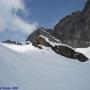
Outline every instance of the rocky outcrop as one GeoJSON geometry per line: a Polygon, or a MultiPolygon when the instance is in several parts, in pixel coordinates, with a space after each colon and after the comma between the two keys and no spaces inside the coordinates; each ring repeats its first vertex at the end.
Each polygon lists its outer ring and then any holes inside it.
{"type": "Polygon", "coordinates": [[[84,54],[77,52],[73,49],[67,46],[61,45],[59,46],[57,46],[51,47],[53,51],[54,50],[57,54],[59,54],[68,58],[74,59],[78,59],[80,62],[84,62],[88,60],[88,59],[84,54]]]}
{"type": "Polygon", "coordinates": [[[86,4],[82,12],[85,13],[90,13],[90,0],[87,0],[86,4]]]}
{"type": "Polygon", "coordinates": [[[84,55],[81,53],[75,51],[75,50],[68,46],[63,44],[60,44],[47,40],[47,37],[39,36],[31,43],[36,47],[37,47],[41,49],[44,48],[42,46],[50,47],[52,50],[58,54],[59,54],[68,58],[75,59],[76,60],[77,58],[80,62],[84,62],[88,60],[88,58],[84,55]],[[52,45],[53,42],[54,45],[52,45]],[[59,45],[56,45],[57,44],[59,45]]]}
{"type": "Polygon", "coordinates": [[[47,37],[50,41],[58,43],[61,43],[61,41],[60,41],[51,35],[48,31],[48,30],[41,27],[42,28],[39,28],[31,34],[30,34],[26,40],[27,41],[29,41],[33,43],[35,39],[36,40],[40,35],[47,37]]]}
{"type": "Polygon", "coordinates": [[[72,15],[68,15],[64,18],[62,20],[61,19],[59,23],[55,25],[54,30],[48,30],[43,28],[39,28],[31,34],[28,37],[26,41],[30,41],[35,47],[37,47],[41,49],[44,48],[41,46],[49,47],[55,52],[58,54],[59,54],[68,58],[74,59],[76,60],[77,58],[80,62],[84,62],[88,60],[88,59],[84,54],[77,52],[72,48],[71,47],[77,48],[82,47],[86,47],[90,46],[90,0],[87,0],[87,2],[84,8],[80,13],[80,11],[74,12],[73,11],[72,15]],[[65,45],[66,44],[68,45],[65,45]]]}
{"type": "Polygon", "coordinates": [[[41,45],[48,47],[50,47],[50,44],[45,40],[46,39],[40,36],[38,36],[32,43],[34,46],[39,48],[42,49],[41,45]]]}
{"type": "Polygon", "coordinates": [[[14,40],[15,41],[10,40],[6,40],[6,41],[1,42],[3,43],[14,44],[18,45],[22,45],[23,44],[19,42],[14,40]]]}
{"type": "Polygon", "coordinates": [[[59,23],[55,25],[54,29],[52,33],[52,35],[62,41],[62,43],[69,45],[75,48],[83,47],[87,47],[90,46],[90,0],[87,0],[86,4],[83,10],[81,11],[73,12],[72,15],[67,15],[66,17],[59,21],[59,23]]]}

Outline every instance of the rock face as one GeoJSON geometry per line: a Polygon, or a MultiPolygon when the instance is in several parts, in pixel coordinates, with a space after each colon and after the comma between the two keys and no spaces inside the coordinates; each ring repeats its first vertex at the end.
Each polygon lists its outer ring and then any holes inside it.
{"type": "MultiPolygon", "coordinates": [[[[80,62],[84,62],[87,61],[89,59],[84,55],[82,53],[77,52],[73,49],[72,48],[66,45],[63,44],[60,44],[61,43],[53,42],[49,39],[48,38],[42,35],[38,35],[38,36],[36,36],[36,38],[34,38],[34,40],[32,41],[32,43],[34,46],[39,48],[42,49],[43,47],[41,46],[50,47],[55,52],[58,54],[62,55],[63,56],[67,57],[67,58],[71,58],[71,59],[78,59],[80,62]],[[54,43],[52,44],[52,43],[54,43]],[[47,39],[48,39],[48,40],[47,39]],[[53,45],[54,44],[54,45],[53,45]],[[57,44],[57,45],[56,44],[57,44]]],[[[29,36],[30,37],[30,36],[29,36]]]]}
{"type": "Polygon", "coordinates": [[[69,15],[64,18],[61,20],[60,20],[58,24],[56,24],[52,33],[52,35],[62,41],[62,43],[69,45],[75,48],[83,47],[87,47],[90,46],[90,0],[87,0],[86,4],[84,8],[80,13],[80,11],[74,12],[73,11],[72,15],[69,15]]]}
{"type": "Polygon", "coordinates": [[[86,4],[83,10],[83,13],[88,12],[86,13],[90,13],[90,0],[87,0],[86,4]]]}
{"type": "Polygon", "coordinates": [[[60,41],[54,37],[48,32],[47,31],[49,30],[42,28],[38,28],[36,31],[29,35],[27,39],[25,40],[28,41],[29,41],[33,43],[36,39],[40,40],[38,39],[40,35],[47,37],[50,41],[58,43],[61,43],[61,41],[60,41]]]}
{"type": "Polygon", "coordinates": [[[68,58],[74,59],[78,59],[80,62],[84,62],[88,60],[88,58],[84,55],[81,53],[77,52],[73,49],[66,46],[60,45],[61,46],[57,46],[51,47],[53,51],[54,50],[57,54],[59,54],[68,58]]]}
{"type": "Polygon", "coordinates": [[[41,45],[48,47],[50,47],[50,44],[45,40],[46,39],[40,36],[38,36],[32,43],[34,46],[39,48],[42,49],[41,45]]]}

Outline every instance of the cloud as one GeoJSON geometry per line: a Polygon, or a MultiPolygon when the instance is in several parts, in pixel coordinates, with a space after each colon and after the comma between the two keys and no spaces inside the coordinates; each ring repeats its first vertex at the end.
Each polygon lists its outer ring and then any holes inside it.
{"type": "Polygon", "coordinates": [[[13,8],[18,9],[24,9],[23,5],[24,3],[20,0],[0,0],[0,7],[5,7],[1,9],[8,9],[9,10],[13,8]]]}
{"type": "Polygon", "coordinates": [[[33,22],[34,23],[29,23],[23,20],[18,16],[17,16],[16,12],[19,10],[22,10],[22,12],[27,13],[28,13],[24,6],[24,2],[21,0],[0,0],[0,32],[4,31],[8,29],[9,30],[16,31],[20,31],[26,34],[29,33],[30,33],[37,28],[38,24],[39,23],[33,22]]]}
{"type": "Polygon", "coordinates": [[[38,23],[37,22],[31,23],[26,22],[21,19],[18,17],[17,16],[13,22],[14,29],[12,30],[17,31],[19,29],[20,30],[24,33],[25,33],[29,34],[33,32],[34,29],[35,31],[38,25],[38,23]],[[17,29],[16,30],[16,28],[17,28],[17,29]]]}

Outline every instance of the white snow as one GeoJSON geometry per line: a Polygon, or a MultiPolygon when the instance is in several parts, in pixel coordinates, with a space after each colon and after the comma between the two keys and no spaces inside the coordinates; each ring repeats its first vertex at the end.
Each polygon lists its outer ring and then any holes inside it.
{"type": "Polygon", "coordinates": [[[78,48],[75,50],[84,54],[90,59],[90,47],[86,48],[78,48]]]}
{"type": "Polygon", "coordinates": [[[6,44],[7,43],[3,44],[4,46],[9,48],[15,51],[23,53],[21,52],[25,53],[24,52],[32,51],[36,51],[40,49],[34,47],[34,46],[31,45],[33,44],[25,45],[21,45],[9,44],[8,43],[6,44]]]}
{"type": "Polygon", "coordinates": [[[43,38],[51,45],[54,46],[65,46],[74,50],[75,50],[75,49],[68,45],[60,43],[53,42],[51,41],[46,37],[42,35],[39,36],[43,38]]]}
{"type": "Polygon", "coordinates": [[[6,86],[10,87],[14,87],[14,86],[18,87],[18,90],[90,90],[90,61],[84,62],[84,63],[77,61],[79,60],[74,60],[66,58],[55,53],[51,50],[49,49],[51,48],[47,48],[41,49],[41,50],[34,47],[30,44],[31,45],[23,46],[11,45],[5,44],[7,45],[0,44],[0,87],[6,86]]]}

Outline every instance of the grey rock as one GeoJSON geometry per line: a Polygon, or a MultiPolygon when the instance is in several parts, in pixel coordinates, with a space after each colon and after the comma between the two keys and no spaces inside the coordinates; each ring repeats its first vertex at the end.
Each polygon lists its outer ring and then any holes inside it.
{"type": "Polygon", "coordinates": [[[42,28],[39,28],[31,34],[30,34],[26,40],[27,41],[33,42],[36,38],[37,40],[37,37],[41,35],[47,37],[50,41],[58,43],[61,43],[61,41],[52,36],[48,31],[48,30],[41,27],[42,28]]]}
{"type": "MultiPolygon", "coordinates": [[[[38,36],[32,43],[34,46],[40,48],[38,49],[42,49],[42,46],[50,47],[52,50],[58,54],[59,54],[65,57],[77,60],[77,58],[80,62],[84,62],[89,60],[84,54],[77,52],[73,49],[66,45],[60,44],[62,45],[56,46],[58,45],[54,46],[50,43],[52,41],[49,41],[47,42],[44,37],[40,36],[38,36]]],[[[53,41],[53,43],[54,43],[54,42],[53,41]]]]}
{"type": "Polygon", "coordinates": [[[55,25],[53,32],[52,30],[52,35],[62,41],[62,43],[69,45],[75,48],[84,47],[82,48],[90,46],[90,0],[87,0],[86,4],[83,10],[81,11],[74,12],[70,15],[67,15],[66,17],[59,21],[59,23],[55,25]]]}
{"type": "Polygon", "coordinates": [[[40,36],[38,36],[32,43],[34,46],[39,48],[42,49],[41,45],[48,47],[50,47],[50,44],[45,40],[46,39],[40,36]]]}
{"type": "Polygon", "coordinates": [[[22,45],[23,44],[18,41],[12,40],[7,40],[2,42],[3,43],[14,44],[18,45],[22,45]]]}
{"type": "Polygon", "coordinates": [[[61,46],[57,46],[51,47],[53,51],[54,50],[57,54],[59,54],[68,58],[74,59],[74,60],[78,59],[80,62],[84,62],[89,60],[84,54],[77,52],[73,49],[66,46],[60,45],[61,46]]]}

